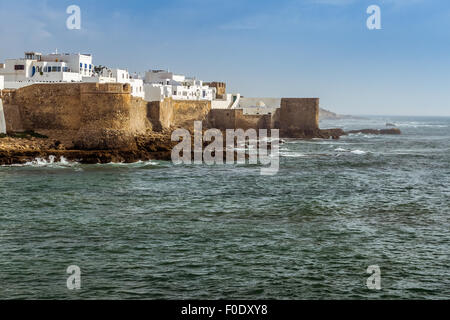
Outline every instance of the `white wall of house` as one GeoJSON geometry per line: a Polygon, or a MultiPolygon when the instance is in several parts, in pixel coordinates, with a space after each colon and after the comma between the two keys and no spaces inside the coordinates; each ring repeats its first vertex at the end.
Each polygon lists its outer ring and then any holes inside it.
{"type": "Polygon", "coordinates": [[[0,90],[3,90],[5,88],[4,85],[4,76],[0,76],[0,90]]]}
{"type": "Polygon", "coordinates": [[[25,58],[17,59],[7,59],[3,68],[0,68],[0,75],[4,76],[5,88],[15,89],[38,83],[78,82],[81,82],[83,75],[88,76],[92,75],[93,71],[92,59],[92,55],[72,54],[54,54],[44,55],[34,52],[25,52],[25,58]]]}
{"type": "Polygon", "coordinates": [[[42,55],[41,58],[42,61],[51,62],[65,62],[72,71],[79,73],[83,76],[92,76],[94,67],[92,63],[93,60],[92,55],[86,54],[67,54],[69,53],[58,54],[54,54],[42,55]]]}
{"type": "Polygon", "coordinates": [[[113,78],[115,78],[118,83],[126,83],[130,84],[131,88],[131,92],[132,96],[143,98],[145,97],[144,87],[144,83],[142,79],[132,78],[127,70],[119,69],[112,69],[108,70],[104,70],[105,73],[111,74],[113,78]]]}
{"type": "Polygon", "coordinates": [[[31,76],[31,67],[34,61],[35,60],[23,59],[7,59],[4,64],[4,68],[0,69],[0,75],[4,75],[5,81],[23,81],[27,79],[27,78],[31,76]]]}
{"type": "Polygon", "coordinates": [[[147,83],[154,83],[167,84],[166,81],[168,80],[172,80],[176,82],[184,82],[185,80],[185,76],[183,75],[177,75],[172,72],[167,71],[163,70],[151,70],[147,72],[146,72],[144,81],[147,83]],[[165,82],[163,83],[160,82],[165,82]]]}
{"type": "Polygon", "coordinates": [[[215,98],[216,94],[216,89],[205,86],[195,86],[173,85],[165,85],[150,83],[144,83],[145,99],[147,101],[162,101],[165,97],[170,97],[175,100],[207,100],[211,101],[215,98]]]}
{"type": "Polygon", "coordinates": [[[215,97],[215,88],[211,88],[206,86],[190,86],[179,85],[175,86],[172,86],[172,95],[173,99],[178,100],[207,100],[212,101],[215,97]]]}
{"type": "Polygon", "coordinates": [[[81,82],[82,78],[80,74],[76,73],[64,72],[53,72],[55,73],[46,74],[39,76],[33,77],[32,79],[16,81],[5,81],[3,86],[7,89],[17,89],[28,86],[38,83],[64,83],[81,82]]]}
{"type": "Polygon", "coordinates": [[[128,71],[127,70],[119,69],[111,69],[112,75],[112,77],[116,78],[117,82],[120,83],[130,83],[130,76],[128,71]]]}
{"type": "Polygon", "coordinates": [[[232,94],[226,94],[224,99],[220,99],[212,100],[211,103],[211,108],[214,109],[227,109],[231,106],[232,102],[232,94]]]}
{"type": "Polygon", "coordinates": [[[82,82],[95,83],[114,83],[116,82],[116,78],[111,77],[97,76],[93,76],[91,77],[82,77],[82,82]]]}
{"type": "Polygon", "coordinates": [[[146,91],[145,96],[146,101],[160,101],[167,97],[170,97],[175,100],[207,100],[212,101],[216,96],[216,88],[212,88],[203,85],[203,81],[192,78],[187,78],[183,75],[177,75],[171,72],[163,70],[151,70],[146,73],[144,82],[145,82],[144,90],[146,91]]]}
{"type": "Polygon", "coordinates": [[[130,79],[131,90],[131,94],[134,96],[139,97],[144,99],[145,95],[143,79],[130,79]]]}

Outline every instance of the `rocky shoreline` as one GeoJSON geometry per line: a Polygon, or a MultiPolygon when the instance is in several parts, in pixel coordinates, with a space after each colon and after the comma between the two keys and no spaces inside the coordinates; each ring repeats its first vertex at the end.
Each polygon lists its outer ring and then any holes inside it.
{"type": "MultiPolygon", "coordinates": [[[[0,136],[0,165],[5,165],[22,164],[33,161],[38,158],[43,159],[48,159],[53,156],[55,161],[61,161],[61,159],[65,159],[69,161],[75,161],[84,164],[131,163],[139,161],[158,160],[171,161],[171,150],[178,142],[171,141],[171,131],[167,130],[162,132],[156,132],[150,131],[143,135],[136,136],[134,142],[127,148],[103,150],[87,150],[77,149],[71,142],[70,137],[61,133],[53,133],[50,137],[40,134],[32,132],[0,136]]],[[[313,138],[330,139],[338,139],[344,135],[359,133],[368,134],[401,134],[400,130],[396,128],[390,129],[370,129],[356,130],[345,132],[341,129],[329,129],[314,131],[295,132],[292,138],[299,139],[309,139],[313,138]]]]}
{"type": "Polygon", "coordinates": [[[72,145],[64,145],[59,139],[42,137],[40,138],[29,135],[18,138],[14,136],[7,136],[0,139],[0,165],[22,164],[33,161],[38,158],[47,159],[51,156],[55,156],[55,161],[60,161],[62,157],[69,161],[74,161],[85,164],[108,163],[114,162],[118,163],[122,162],[131,163],[139,161],[154,160],[170,160],[171,156],[171,151],[174,143],[170,139],[170,133],[153,133],[136,137],[136,144],[127,149],[95,150],[82,150],[74,149],[72,145]]]}

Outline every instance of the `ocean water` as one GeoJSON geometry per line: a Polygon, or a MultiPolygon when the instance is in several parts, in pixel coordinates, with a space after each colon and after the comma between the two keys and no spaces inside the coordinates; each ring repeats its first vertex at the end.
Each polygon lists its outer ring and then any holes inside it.
{"type": "Polygon", "coordinates": [[[349,299],[450,299],[450,199],[450,118],[372,117],[366,120],[323,121],[321,128],[340,127],[346,129],[385,128],[386,122],[395,122],[404,134],[399,136],[351,135],[338,140],[287,141],[280,146],[280,170],[276,176],[260,176],[260,167],[255,165],[175,166],[170,162],[154,161],[129,164],[85,165],[74,163],[37,160],[24,166],[0,166],[0,299],[7,299],[349,299]],[[381,271],[381,290],[369,290],[366,285],[367,267],[378,264],[381,271]],[[81,290],[68,290],[66,268],[75,264],[81,268],[81,290]]]}

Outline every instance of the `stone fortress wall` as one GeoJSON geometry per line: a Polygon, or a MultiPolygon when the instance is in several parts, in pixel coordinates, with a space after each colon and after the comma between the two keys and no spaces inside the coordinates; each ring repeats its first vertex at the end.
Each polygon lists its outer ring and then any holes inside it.
{"type": "Polygon", "coordinates": [[[147,107],[145,101],[131,96],[131,89],[128,84],[110,83],[105,84],[91,83],[75,83],[71,84],[37,84],[16,90],[4,90],[2,94],[4,105],[7,132],[32,131],[45,133],[62,132],[73,137],[73,143],[81,149],[101,149],[108,148],[113,145],[117,148],[128,148],[134,139],[135,134],[140,134],[151,128],[151,124],[147,118],[147,107]]]}
{"type": "Polygon", "coordinates": [[[280,129],[280,137],[302,138],[315,135],[319,130],[319,98],[281,98],[281,107],[270,113],[266,114],[246,114],[244,109],[211,109],[209,101],[174,101],[170,99],[166,99],[161,102],[153,102],[149,104],[148,113],[149,118],[155,130],[162,130],[177,127],[192,129],[194,121],[203,121],[203,128],[216,128],[221,130],[232,129],[280,129]]]}
{"type": "Polygon", "coordinates": [[[274,112],[266,114],[245,114],[243,109],[211,109],[211,101],[178,100],[166,99],[160,102],[146,102],[142,99],[131,97],[131,89],[128,84],[110,83],[103,84],[93,83],[71,83],[69,84],[37,84],[16,90],[3,90],[2,94],[7,132],[33,131],[45,134],[54,132],[63,133],[71,137],[75,148],[90,150],[95,149],[131,149],[135,147],[135,137],[150,130],[161,131],[177,128],[193,129],[193,121],[203,121],[204,128],[231,129],[280,129],[280,137],[304,137],[313,135],[318,130],[319,98],[297,98],[281,99],[281,107],[274,112]]]}

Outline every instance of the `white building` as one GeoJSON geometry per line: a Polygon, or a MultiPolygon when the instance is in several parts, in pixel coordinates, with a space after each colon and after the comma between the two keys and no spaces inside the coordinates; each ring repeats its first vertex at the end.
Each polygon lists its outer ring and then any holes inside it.
{"type": "Polygon", "coordinates": [[[223,99],[216,99],[211,101],[211,108],[214,109],[236,109],[238,106],[241,98],[241,94],[225,94],[223,99]]]}
{"type": "Polygon", "coordinates": [[[42,55],[41,60],[47,62],[64,62],[67,68],[71,72],[75,72],[80,74],[83,76],[92,76],[94,69],[94,67],[92,63],[93,59],[91,54],[72,54],[66,53],[62,54],[54,53],[55,54],[42,55]]]}
{"type": "Polygon", "coordinates": [[[5,88],[9,88],[14,89],[19,88],[37,83],[80,82],[83,76],[91,76],[93,73],[92,56],[84,54],[53,54],[45,55],[35,52],[26,52],[24,58],[14,59],[7,59],[0,71],[0,75],[4,76],[5,88]]]}
{"type": "Polygon", "coordinates": [[[16,89],[37,83],[53,83],[76,82],[113,83],[129,83],[131,86],[132,95],[139,97],[144,98],[144,89],[143,80],[129,75],[128,71],[119,69],[110,69],[104,68],[100,74],[96,74],[94,68],[92,55],[88,54],[70,54],[66,53],[62,54],[56,53],[46,55],[36,52],[26,52],[24,58],[16,59],[7,59],[4,64],[0,64],[0,76],[4,77],[4,87],[10,89],[16,89]]]}
{"type": "Polygon", "coordinates": [[[148,101],[161,101],[165,98],[170,97],[175,100],[206,100],[213,101],[216,97],[216,88],[212,88],[203,84],[203,81],[192,78],[187,78],[183,75],[178,75],[168,71],[162,70],[151,70],[146,73],[144,82],[145,100],[148,101]]]}
{"type": "Polygon", "coordinates": [[[127,70],[119,69],[110,69],[105,67],[100,72],[95,74],[91,77],[83,77],[83,82],[108,83],[126,83],[130,84],[131,88],[131,92],[132,96],[140,97],[144,99],[144,83],[142,79],[140,79],[136,76],[131,77],[127,70]]]}
{"type": "Polygon", "coordinates": [[[0,90],[3,90],[4,88],[4,76],[0,76],[0,90]]]}

